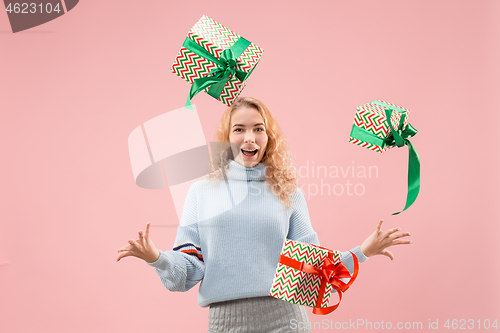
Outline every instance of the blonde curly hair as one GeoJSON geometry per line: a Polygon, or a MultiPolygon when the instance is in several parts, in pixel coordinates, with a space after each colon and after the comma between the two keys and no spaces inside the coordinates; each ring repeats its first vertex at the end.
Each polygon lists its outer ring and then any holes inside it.
{"type": "Polygon", "coordinates": [[[230,159],[234,159],[229,138],[232,113],[243,107],[252,108],[256,109],[263,118],[268,138],[266,149],[260,162],[266,166],[266,181],[274,194],[283,201],[284,209],[291,206],[291,198],[298,185],[298,181],[295,175],[295,169],[292,164],[292,155],[285,138],[273,115],[263,103],[255,98],[247,97],[240,97],[235,100],[231,106],[226,109],[218,125],[215,137],[215,143],[211,144],[212,158],[211,162],[213,172],[207,175],[206,178],[212,180],[225,178],[230,159]]]}

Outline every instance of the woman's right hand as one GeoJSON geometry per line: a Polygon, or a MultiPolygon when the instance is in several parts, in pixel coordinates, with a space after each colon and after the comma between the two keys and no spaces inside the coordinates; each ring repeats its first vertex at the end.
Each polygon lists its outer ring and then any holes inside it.
{"type": "Polygon", "coordinates": [[[149,231],[150,223],[147,223],[145,234],[143,236],[142,230],[139,230],[139,237],[137,240],[129,239],[129,244],[123,247],[118,250],[119,256],[118,254],[117,261],[118,261],[122,258],[129,256],[134,256],[144,260],[148,263],[152,263],[158,259],[160,255],[160,253],[153,243],[149,237],[149,231]]]}

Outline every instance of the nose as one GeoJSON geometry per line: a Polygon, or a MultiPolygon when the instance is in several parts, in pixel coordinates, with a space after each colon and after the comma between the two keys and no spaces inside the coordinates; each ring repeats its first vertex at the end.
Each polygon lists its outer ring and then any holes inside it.
{"type": "Polygon", "coordinates": [[[255,136],[253,132],[253,130],[249,131],[248,133],[248,131],[246,132],[244,140],[245,143],[255,143],[255,136]]]}

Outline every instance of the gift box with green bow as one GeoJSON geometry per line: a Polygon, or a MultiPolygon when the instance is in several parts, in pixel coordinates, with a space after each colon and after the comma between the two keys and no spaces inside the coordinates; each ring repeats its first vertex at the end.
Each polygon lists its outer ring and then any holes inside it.
{"type": "Polygon", "coordinates": [[[408,139],[415,135],[417,131],[408,121],[409,110],[400,106],[380,100],[376,100],[358,107],[355,116],[349,139],[349,141],[355,144],[377,152],[383,152],[394,147],[402,147],[407,145],[409,149],[408,178],[408,188],[407,201],[405,207],[402,211],[392,214],[394,215],[398,214],[407,209],[416,199],[418,195],[420,187],[420,162],[419,157],[413,145],[408,139]]]}
{"type": "Polygon", "coordinates": [[[204,91],[210,95],[228,106],[235,100],[244,88],[250,75],[258,63],[264,51],[259,47],[203,14],[201,19],[191,28],[170,70],[192,84],[186,106],[191,106],[190,101],[199,91],[204,91]]]}

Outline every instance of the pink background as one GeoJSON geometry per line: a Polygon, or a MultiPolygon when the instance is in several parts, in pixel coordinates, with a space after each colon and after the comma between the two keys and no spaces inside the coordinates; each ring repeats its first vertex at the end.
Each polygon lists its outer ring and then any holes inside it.
{"type": "MultiPolygon", "coordinates": [[[[384,229],[398,226],[411,233],[413,244],[391,247],[395,261],[378,255],[362,265],[358,280],[346,294],[339,309],[327,317],[310,315],[312,320],[391,322],[420,322],[439,321],[440,331],[447,319],[499,320],[500,297],[498,255],[499,148],[498,121],[500,1],[369,0],[365,1],[281,2],[190,1],[184,2],[83,1],[67,15],[32,29],[12,35],[6,13],[0,12],[0,86],[2,182],[0,204],[0,332],[206,332],[209,310],[196,305],[197,287],[184,294],[166,291],[153,269],[137,258],[125,258],[116,264],[117,251],[150,221],[152,241],[162,250],[172,249],[176,228],[160,226],[178,223],[170,191],[141,189],[134,183],[127,146],[129,132],[145,121],[183,106],[190,85],[168,71],[189,29],[204,13],[266,50],[242,95],[260,98],[276,116],[293,149],[296,166],[370,166],[378,167],[378,177],[323,179],[330,183],[363,183],[364,195],[309,195],[308,202],[311,220],[323,246],[345,251],[359,244],[373,231],[379,219],[384,218],[384,229]],[[357,105],[380,99],[410,108],[410,122],[420,131],[412,140],[422,160],[421,191],[415,204],[397,217],[389,214],[403,209],[406,192],[407,147],[377,154],[347,142],[357,105]]],[[[194,98],[207,141],[212,141],[216,125],[226,106],[203,93],[194,98]]],[[[304,185],[320,184],[320,178],[310,176],[300,179],[304,185]]]]}

